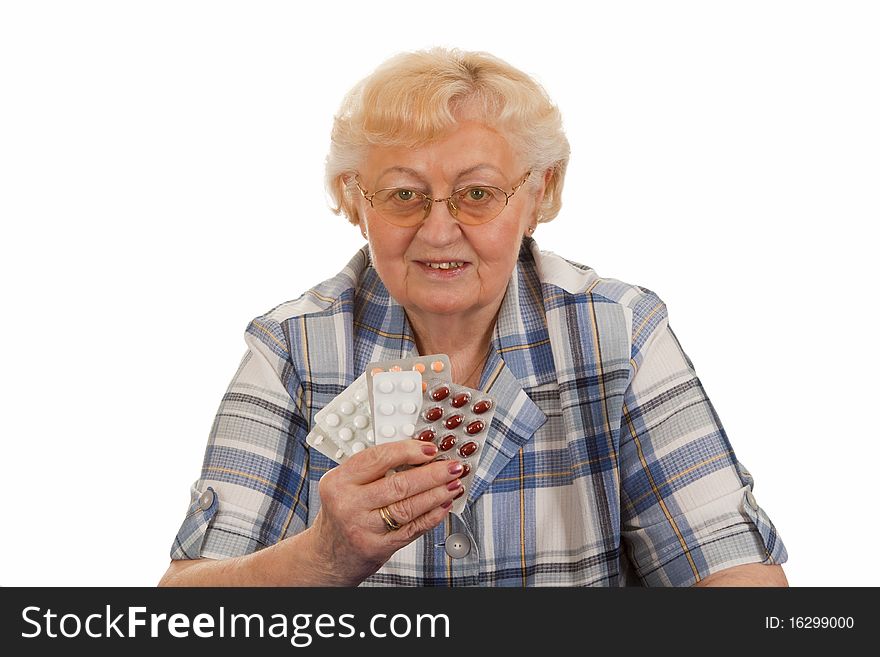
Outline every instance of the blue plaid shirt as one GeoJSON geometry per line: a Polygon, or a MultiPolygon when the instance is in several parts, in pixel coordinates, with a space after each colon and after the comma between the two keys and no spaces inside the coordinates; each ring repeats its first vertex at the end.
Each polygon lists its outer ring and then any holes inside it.
{"type": "MultiPolygon", "coordinates": [[[[496,398],[496,411],[464,510],[398,552],[364,585],[445,586],[690,585],[717,571],[744,563],[783,563],[787,552],[768,516],[754,499],[751,477],[736,458],[718,416],[670,326],[664,301],[646,288],[598,276],[595,271],[541,250],[527,237],[503,301],[480,387],[496,398]],[[465,532],[474,546],[466,557],[453,560],[443,548],[447,535],[465,532]]],[[[219,407],[210,435],[200,478],[192,485],[191,503],[171,550],[172,559],[225,558],[251,553],[295,534],[313,523],[320,507],[317,482],[335,464],[305,443],[316,413],[360,375],[369,363],[417,354],[407,316],[379,279],[365,246],[338,275],[251,321],[244,334],[248,349],[219,407]]]]}

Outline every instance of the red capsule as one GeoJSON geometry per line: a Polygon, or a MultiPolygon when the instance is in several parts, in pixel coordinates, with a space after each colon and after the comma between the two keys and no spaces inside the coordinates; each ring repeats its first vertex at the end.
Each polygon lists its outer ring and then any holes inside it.
{"type": "Polygon", "coordinates": [[[471,394],[467,392],[462,392],[454,395],[451,401],[451,405],[456,408],[460,408],[470,402],[471,394]]]}
{"type": "Polygon", "coordinates": [[[427,442],[432,442],[435,437],[435,432],[430,429],[425,429],[419,433],[416,437],[417,440],[427,442]]]}
{"type": "Polygon", "coordinates": [[[435,389],[431,393],[431,398],[435,401],[441,401],[450,395],[450,390],[448,386],[442,385],[435,389]]]}
{"type": "Polygon", "coordinates": [[[444,422],[444,426],[448,429],[454,429],[461,425],[464,419],[463,415],[458,414],[448,417],[444,422]]]}
{"type": "Polygon", "coordinates": [[[475,420],[467,425],[466,432],[470,435],[474,435],[478,433],[484,429],[485,423],[481,420],[475,420]]]}
{"type": "Polygon", "coordinates": [[[467,463],[462,463],[462,465],[463,469],[461,474],[458,479],[461,479],[465,477],[470,473],[471,469],[469,464],[467,463]]]}
{"type": "Polygon", "coordinates": [[[443,437],[439,444],[440,451],[447,451],[453,447],[456,442],[456,438],[454,434],[450,434],[443,437]]]}
{"type": "Polygon", "coordinates": [[[474,454],[477,450],[478,446],[476,442],[470,441],[460,447],[458,451],[460,455],[464,458],[466,458],[474,454]]]}
{"type": "Polygon", "coordinates": [[[476,414],[480,414],[484,413],[489,410],[492,406],[492,402],[488,399],[484,399],[475,403],[472,410],[476,414]]]}
{"type": "Polygon", "coordinates": [[[443,411],[441,407],[432,407],[425,412],[425,417],[427,421],[432,422],[439,420],[443,416],[443,411]]]}

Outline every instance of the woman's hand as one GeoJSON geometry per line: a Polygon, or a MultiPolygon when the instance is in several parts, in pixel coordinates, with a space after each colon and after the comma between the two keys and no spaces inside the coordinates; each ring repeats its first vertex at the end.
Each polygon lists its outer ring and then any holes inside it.
{"type": "Polygon", "coordinates": [[[440,523],[449,511],[453,500],[462,493],[460,477],[463,468],[457,461],[445,460],[429,463],[438,453],[435,445],[414,440],[405,440],[376,446],[360,452],[326,473],[319,483],[321,509],[309,531],[313,550],[312,556],[321,566],[327,579],[343,585],[356,585],[375,572],[397,551],[440,523]],[[399,529],[390,530],[380,511],[383,507],[394,521],[400,525],[399,529]],[[388,474],[390,470],[404,465],[422,466],[388,474]]]}

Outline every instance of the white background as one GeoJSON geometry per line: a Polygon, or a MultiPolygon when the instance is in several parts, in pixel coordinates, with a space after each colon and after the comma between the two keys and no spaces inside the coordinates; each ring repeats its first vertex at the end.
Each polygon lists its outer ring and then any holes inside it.
{"type": "Polygon", "coordinates": [[[322,183],[332,115],[349,87],[394,52],[440,45],[490,51],[538,78],[561,108],[573,150],[561,216],[535,233],[540,246],[591,266],[601,275],[652,288],[668,305],[671,322],[723,422],[739,458],[756,477],[755,495],[775,522],[791,555],[785,571],[793,585],[880,585],[872,562],[876,546],[877,392],[875,226],[880,216],[880,13],[873,2],[472,2],[7,2],[0,4],[0,220],[2,224],[2,426],[0,585],[154,585],[165,571],[172,539],[183,516],[217,406],[245,350],[242,333],[249,320],[339,271],[362,242],[358,231],[330,212],[322,183]]]}

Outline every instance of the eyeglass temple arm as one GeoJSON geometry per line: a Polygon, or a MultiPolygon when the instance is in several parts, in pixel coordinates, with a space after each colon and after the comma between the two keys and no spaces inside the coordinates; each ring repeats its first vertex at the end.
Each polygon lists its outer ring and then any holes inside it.
{"type": "Polygon", "coordinates": [[[508,203],[510,199],[518,190],[518,189],[522,187],[528,179],[532,172],[531,169],[525,176],[520,183],[513,188],[510,194],[504,192],[508,203]]]}
{"type": "Polygon", "coordinates": [[[368,194],[361,186],[355,178],[355,183],[362,195],[372,206],[373,202],[373,198],[375,197],[376,193],[375,191],[373,194],[368,194]]]}

